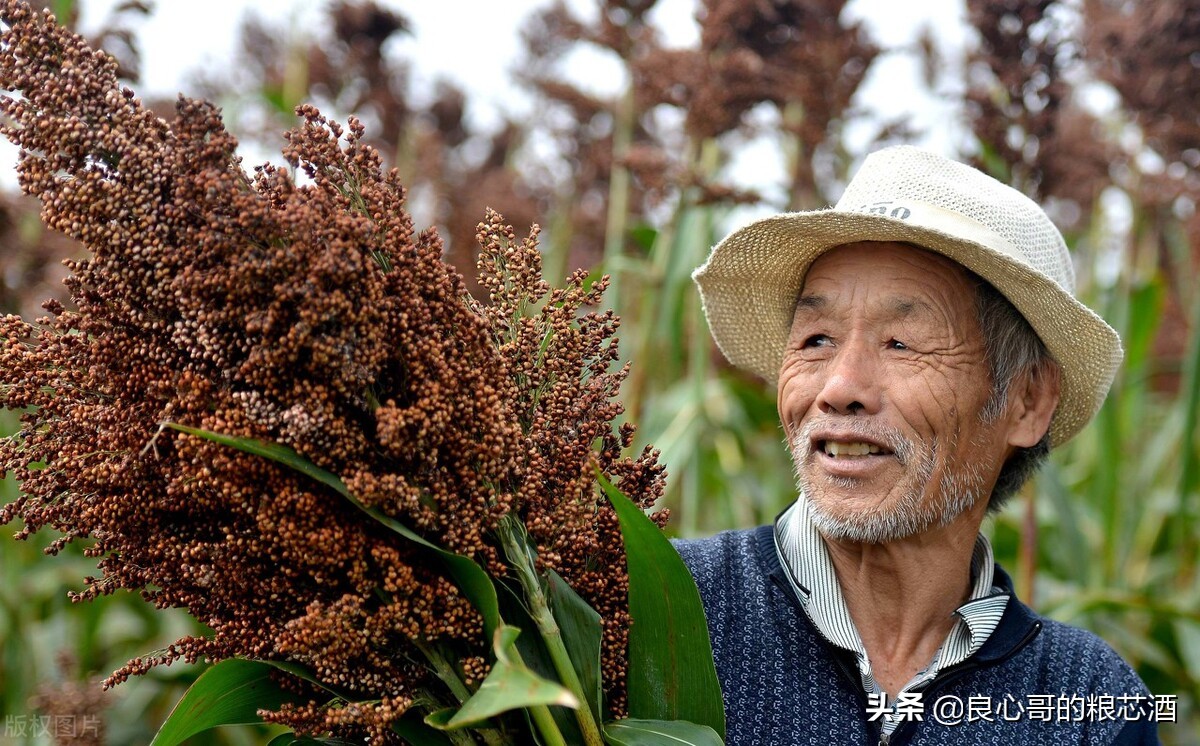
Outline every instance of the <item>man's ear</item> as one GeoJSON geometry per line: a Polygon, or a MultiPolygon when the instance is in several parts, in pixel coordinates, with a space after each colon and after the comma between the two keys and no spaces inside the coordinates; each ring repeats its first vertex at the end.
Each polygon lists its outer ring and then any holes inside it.
{"type": "Polygon", "coordinates": [[[1013,447],[1028,448],[1037,444],[1048,430],[1059,400],[1061,379],[1059,366],[1055,363],[1047,361],[1024,373],[1015,380],[1009,394],[1009,418],[1010,424],[1008,442],[1013,447]]]}

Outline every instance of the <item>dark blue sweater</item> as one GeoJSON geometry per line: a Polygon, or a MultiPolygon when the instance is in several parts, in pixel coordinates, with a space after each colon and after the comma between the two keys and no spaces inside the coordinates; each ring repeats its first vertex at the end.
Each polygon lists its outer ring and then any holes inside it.
{"type": "MultiPolygon", "coordinates": [[[[727,745],[740,746],[879,744],[879,723],[868,721],[866,701],[851,654],[827,643],[807,618],[786,579],[776,553],[770,525],[753,530],[731,531],[706,539],[674,543],[694,575],[705,608],[727,715],[727,745]]],[[[1096,635],[1038,616],[1013,597],[993,635],[973,657],[942,672],[922,693],[923,720],[903,722],[888,743],[929,745],[1012,744],[1159,744],[1150,702],[1140,706],[1140,720],[1081,716],[1089,695],[1114,695],[1117,708],[1138,709],[1136,700],[1119,696],[1150,694],[1129,666],[1096,635]],[[992,717],[968,722],[964,711],[956,725],[938,723],[933,711],[938,699],[946,698],[942,722],[954,721],[952,697],[965,706],[972,695],[992,717]],[[1048,701],[1052,704],[1049,722],[1039,720],[1048,701]],[[1067,703],[1060,723],[1055,708],[1067,703]]],[[[1010,578],[997,566],[995,583],[1011,591],[1010,578]]]]}

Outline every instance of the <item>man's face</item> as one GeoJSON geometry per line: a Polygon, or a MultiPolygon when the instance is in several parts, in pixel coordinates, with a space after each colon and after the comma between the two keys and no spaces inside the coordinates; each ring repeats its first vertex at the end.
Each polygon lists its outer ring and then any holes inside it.
{"type": "Polygon", "coordinates": [[[897,540],[946,523],[987,499],[1008,450],[1003,415],[994,423],[984,423],[979,416],[992,391],[992,384],[976,310],[975,289],[965,270],[944,257],[901,244],[874,242],[840,246],[821,256],[809,269],[796,311],[779,378],[778,405],[802,491],[806,494],[819,530],[830,539],[874,543],[897,540]]]}

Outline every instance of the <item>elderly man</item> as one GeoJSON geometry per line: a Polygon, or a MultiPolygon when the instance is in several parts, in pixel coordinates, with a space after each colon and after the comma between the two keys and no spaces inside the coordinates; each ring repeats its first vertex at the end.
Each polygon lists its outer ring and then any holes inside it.
{"type": "Polygon", "coordinates": [[[1122,354],[1117,333],[1072,296],[1073,268],[1062,237],[1037,205],[1016,191],[967,166],[909,147],[896,147],[869,156],[835,208],[762,219],[727,236],[695,275],[714,337],[730,361],[777,382],[779,415],[794,462],[801,497],[770,526],[677,544],[700,588],[725,698],[729,744],[1157,744],[1150,693],[1130,667],[1094,635],[1038,616],[1018,600],[979,528],[986,515],[1014,493],[1053,447],[1075,435],[1100,408],[1122,354]]]}

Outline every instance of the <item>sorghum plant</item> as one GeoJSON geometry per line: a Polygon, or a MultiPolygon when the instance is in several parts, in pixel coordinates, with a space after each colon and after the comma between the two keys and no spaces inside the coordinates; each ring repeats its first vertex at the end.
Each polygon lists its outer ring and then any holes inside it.
{"type": "MultiPolygon", "coordinates": [[[[305,106],[283,152],[289,168],[261,165],[248,177],[215,107],[180,97],[174,122],[164,122],[117,82],[115,62],[21,1],[0,2],[1,132],[21,148],[18,170],[22,190],[40,199],[44,224],[84,243],[91,258],[68,264],[73,311],[49,301],[45,319],[0,319],[0,406],[23,411],[21,432],[0,443],[0,467],[20,480],[23,495],[0,510],[0,525],[20,518],[19,539],[46,528],[61,533],[49,553],[81,540],[101,571],[73,596],[81,601],[128,588],[158,607],[183,607],[213,631],[128,663],[106,680],[109,686],[171,662],[244,658],[278,664],[280,682],[296,699],[264,716],[301,732],[396,741],[403,717],[461,705],[504,660],[502,623],[440,558],[469,558],[495,582],[510,621],[525,610],[534,620],[566,689],[579,694],[545,595],[559,576],[599,615],[604,718],[624,715],[629,615],[625,550],[617,514],[597,486],[597,472],[645,509],[661,494],[664,474],[652,450],[624,458],[634,428],[613,423],[621,412],[614,314],[590,312],[607,284],[575,272],[564,289],[551,290],[541,276],[536,229],[523,241],[494,213],[479,225],[480,281],[491,301],[480,305],[445,263],[437,233],[415,231],[395,172],[386,173],[356,120],[346,130],[305,106]]],[[[506,743],[527,721],[495,713],[474,733],[451,732],[458,743],[506,743]]],[[[533,720],[549,743],[557,729],[546,707],[532,707],[533,720]]],[[[599,742],[589,708],[579,703],[579,728],[587,742],[599,742]]]]}

